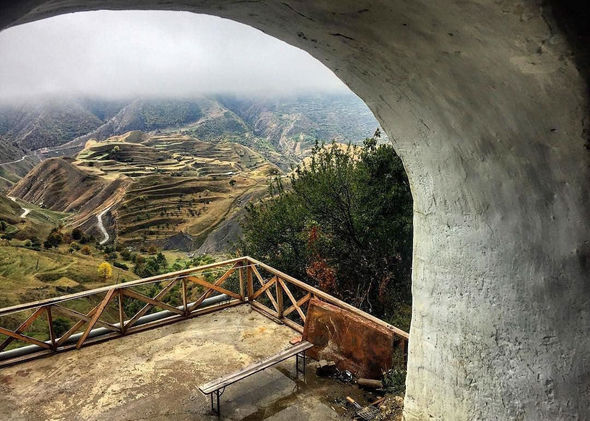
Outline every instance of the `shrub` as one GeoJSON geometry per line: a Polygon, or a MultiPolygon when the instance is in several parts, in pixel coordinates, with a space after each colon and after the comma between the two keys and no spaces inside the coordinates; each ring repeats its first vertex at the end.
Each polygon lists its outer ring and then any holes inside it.
{"type": "Polygon", "coordinates": [[[352,147],[344,148],[335,144],[327,147],[316,144],[310,157],[292,173],[289,185],[284,184],[280,177],[273,179],[270,188],[271,198],[255,206],[250,204],[241,223],[244,237],[241,247],[244,253],[311,283],[347,302],[387,320],[403,306],[411,303],[410,283],[412,250],[412,199],[408,180],[401,161],[390,144],[377,145],[376,139],[367,139],[362,148],[352,147]]]}
{"type": "Polygon", "coordinates": [[[392,393],[397,395],[401,394],[405,392],[405,385],[406,377],[407,373],[405,369],[399,368],[391,369],[383,375],[382,384],[383,382],[383,387],[387,392],[392,393]]]}
{"type": "Polygon", "coordinates": [[[41,248],[41,241],[36,237],[31,237],[30,242],[31,240],[31,243],[30,248],[34,250],[39,251],[41,248]]]}
{"type": "Polygon", "coordinates": [[[124,270],[128,270],[130,268],[127,265],[121,262],[119,262],[115,261],[114,263],[113,261],[113,266],[124,270]]]}
{"type": "Polygon", "coordinates": [[[76,241],[80,241],[82,239],[83,235],[82,231],[78,228],[74,228],[71,233],[72,239],[76,241]]]}
{"type": "Polygon", "coordinates": [[[122,248],[120,251],[121,258],[122,258],[129,261],[131,256],[131,252],[127,249],[126,248],[122,248]]]}
{"type": "Polygon", "coordinates": [[[60,317],[58,317],[53,319],[53,324],[54,334],[58,337],[62,336],[65,333],[72,327],[72,322],[67,319],[60,317]]]}
{"type": "Polygon", "coordinates": [[[54,228],[50,233],[47,238],[44,242],[43,244],[44,248],[48,249],[57,247],[62,243],[63,237],[60,231],[56,228],[54,228]]]}
{"type": "Polygon", "coordinates": [[[89,246],[85,246],[83,247],[82,247],[80,251],[81,251],[81,253],[85,255],[89,255],[91,254],[91,250],[90,250],[89,246]]]}

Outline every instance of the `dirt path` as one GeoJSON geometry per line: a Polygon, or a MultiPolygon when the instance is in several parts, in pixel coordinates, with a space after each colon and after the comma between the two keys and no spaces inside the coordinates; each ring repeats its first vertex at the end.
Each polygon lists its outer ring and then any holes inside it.
{"type": "Polygon", "coordinates": [[[110,238],[109,234],[105,228],[103,224],[103,220],[102,219],[105,214],[110,210],[111,206],[108,207],[96,216],[98,220],[97,225],[99,229],[103,234],[104,238],[99,244],[102,245],[108,242],[110,238]]]}
{"type": "Polygon", "coordinates": [[[0,162],[0,166],[2,166],[17,163],[22,161],[27,157],[26,155],[21,158],[17,160],[1,163],[0,162]]]}
{"type": "MultiPolygon", "coordinates": [[[[26,208],[22,207],[20,208],[24,211],[23,212],[20,216],[20,218],[26,218],[26,217],[31,211],[31,209],[26,208]]],[[[16,198],[11,196],[7,196],[9,199],[16,203],[17,203],[16,198]]]]}

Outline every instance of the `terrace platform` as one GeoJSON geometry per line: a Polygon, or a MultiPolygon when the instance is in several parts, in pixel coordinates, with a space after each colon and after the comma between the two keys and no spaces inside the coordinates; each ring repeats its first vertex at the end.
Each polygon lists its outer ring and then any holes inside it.
{"type": "MultiPolygon", "coordinates": [[[[76,352],[66,352],[0,369],[0,419],[21,420],[51,419],[56,420],[169,420],[213,420],[218,418],[210,413],[210,401],[198,392],[198,385],[243,367],[289,346],[289,340],[298,335],[293,329],[276,323],[255,311],[248,305],[241,305],[83,348],[76,352]]],[[[307,383],[295,379],[294,361],[288,360],[229,387],[223,396],[222,419],[273,420],[337,420],[342,418],[329,403],[348,394],[363,400],[355,387],[316,377],[312,367],[308,368],[307,383]]]]}

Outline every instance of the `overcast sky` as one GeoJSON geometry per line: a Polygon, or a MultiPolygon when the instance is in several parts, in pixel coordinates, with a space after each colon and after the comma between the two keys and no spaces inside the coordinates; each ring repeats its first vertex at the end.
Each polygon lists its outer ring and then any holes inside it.
{"type": "Polygon", "coordinates": [[[245,25],[217,17],[180,12],[117,12],[99,11],[64,15],[8,29],[0,33],[0,98],[5,99],[60,93],[119,97],[160,95],[169,96],[190,96],[195,94],[216,92],[261,93],[346,92],[347,88],[333,73],[305,52],[245,25]]]}

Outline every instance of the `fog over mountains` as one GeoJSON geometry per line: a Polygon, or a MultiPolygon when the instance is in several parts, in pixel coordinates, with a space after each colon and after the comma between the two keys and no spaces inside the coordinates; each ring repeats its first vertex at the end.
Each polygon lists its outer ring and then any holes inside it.
{"type": "Polygon", "coordinates": [[[358,142],[373,133],[377,124],[368,108],[328,69],[307,53],[250,27],[227,19],[181,12],[131,11],[125,12],[97,11],[63,15],[11,28],[0,32],[0,56],[4,58],[0,71],[0,164],[20,159],[26,155],[38,159],[59,155],[76,155],[90,138],[101,140],[133,130],[148,132],[159,130],[181,132],[206,141],[230,140],[253,147],[274,163],[285,164],[305,155],[305,151],[316,139],[358,142]]]}
{"type": "Polygon", "coordinates": [[[105,98],[167,97],[181,98],[204,94],[231,93],[272,96],[286,94],[325,93],[346,92],[347,88],[334,74],[306,52],[282,42],[251,27],[229,20],[211,16],[180,12],[132,11],[98,11],[63,15],[11,28],[0,32],[0,102],[12,102],[16,99],[44,96],[69,95],[76,97],[105,98]]]}
{"type": "Polygon", "coordinates": [[[0,105],[0,162],[16,160],[25,155],[34,155],[40,158],[54,156],[73,155],[82,149],[89,139],[102,140],[134,130],[146,132],[174,132],[190,135],[205,141],[233,141],[253,148],[278,165],[301,159],[316,141],[359,142],[373,133],[378,124],[371,112],[359,98],[350,93],[338,94],[325,94],[297,96],[253,97],[239,95],[203,95],[189,99],[148,99],[112,100],[64,97],[0,105]]]}

